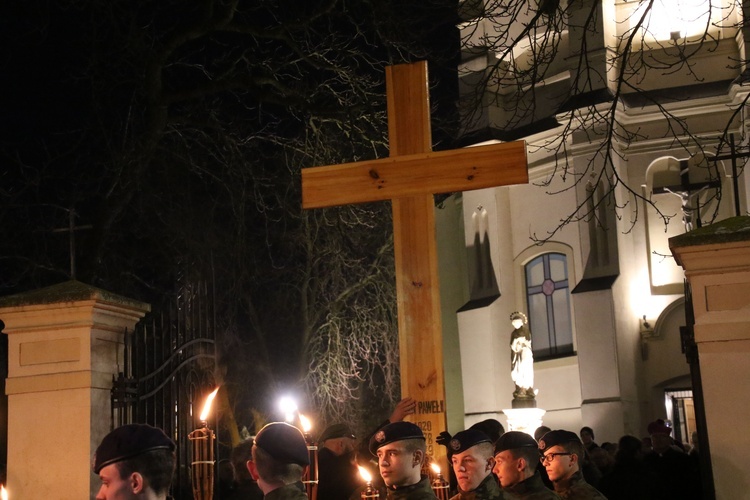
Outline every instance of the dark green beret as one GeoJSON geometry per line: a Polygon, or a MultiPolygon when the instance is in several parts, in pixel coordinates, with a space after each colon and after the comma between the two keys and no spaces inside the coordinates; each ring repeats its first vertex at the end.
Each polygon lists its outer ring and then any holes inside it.
{"type": "Polygon", "coordinates": [[[476,423],[471,426],[470,429],[476,429],[481,431],[485,433],[490,439],[494,443],[505,431],[505,430],[501,423],[495,419],[487,419],[476,423]]]}
{"type": "Polygon", "coordinates": [[[539,441],[538,445],[541,452],[543,452],[552,447],[566,443],[573,442],[581,443],[580,438],[573,432],[565,430],[552,430],[544,435],[539,441]]]}
{"type": "Polygon", "coordinates": [[[96,474],[104,467],[151,451],[165,449],[163,450],[175,451],[175,443],[160,429],[144,424],[129,424],[117,428],[104,437],[101,443],[96,450],[93,462],[93,469],[96,474]]]}
{"type": "Polygon", "coordinates": [[[454,454],[461,453],[478,444],[483,443],[491,443],[491,439],[483,432],[479,430],[470,428],[460,432],[453,436],[448,445],[451,453],[454,454]]]}
{"type": "Polygon", "coordinates": [[[525,432],[514,431],[510,431],[503,434],[497,441],[495,445],[495,454],[508,450],[512,450],[522,448],[537,448],[538,445],[534,438],[525,432]]]}
{"type": "Polygon", "coordinates": [[[375,433],[370,440],[369,445],[369,449],[372,454],[376,455],[379,448],[387,444],[394,442],[411,439],[419,439],[426,440],[420,428],[416,425],[410,422],[401,421],[386,425],[375,433]]]}
{"type": "Polygon", "coordinates": [[[338,423],[329,426],[322,432],[318,440],[319,444],[329,439],[332,439],[345,437],[353,439],[357,439],[356,438],[351,428],[347,424],[343,423],[338,423]]]}
{"type": "Polygon", "coordinates": [[[307,444],[302,433],[298,428],[283,422],[274,422],[266,425],[259,431],[255,438],[255,445],[267,452],[270,456],[283,463],[291,464],[292,463],[304,466],[309,465],[309,456],[307,444]]]}

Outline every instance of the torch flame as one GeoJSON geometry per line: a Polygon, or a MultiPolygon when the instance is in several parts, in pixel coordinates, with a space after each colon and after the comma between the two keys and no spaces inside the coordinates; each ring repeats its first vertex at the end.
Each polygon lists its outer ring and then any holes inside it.
{"type": "Polygon", "coordinates": [[[306,417],[302,414],[300,412],[299,417],[303,432],[305,433],[309,433],[312,427],[311,421],[306,417]]]}
{"type": "Polygon", "coordinates": [[[368,483],[372,482],[372,477],[368,470],[361,466],[358,466],[359,472],[359,473],[364,480],[368,483]]]}
{"type": "Polygon", "coordinates": [[[432,469],[436,474],[440,474],[441,472],[441,470],[438,464],[434,462],[430,464],[430,465],[432,469]]]}
{"type": "Polygon", "coordinates": [[[200,420],[204,422],[208,419],[208,415],[209,415],[212,403],[219,390],[218,386],[213,392],[209,394],[203,407],[202,411],[200,415],[200,420]]]}
{"type": "Polygon", "coordinates": [[[7,491],[4,486],[5,485],[0,485],[0,499],[4,500],[8,500],[8,495],[7,491]]]}

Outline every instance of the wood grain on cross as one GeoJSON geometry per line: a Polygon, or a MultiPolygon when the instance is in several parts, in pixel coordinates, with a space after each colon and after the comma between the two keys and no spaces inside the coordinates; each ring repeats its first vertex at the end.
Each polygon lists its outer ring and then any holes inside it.
{"type": "Polygon", "coordinates": [[[446,429],[441,323],[437,249],[435,239],[434,194],[446,193],[528,182],[525,144],[521,141],[432,153],[427,67],[425,61],[386,68],[388,125],[390,158],[331,166],[302,169],[302,192],[303,208],[316,208],[384,200],[392,200],[395,260],[397,287],[401,390],[404,397],[413,397],[417,402],[417,413],[413,419],[423,430],[427,438],[428,454],[444,463],[445,449],[433,442],[438,433],[446,429]]]}

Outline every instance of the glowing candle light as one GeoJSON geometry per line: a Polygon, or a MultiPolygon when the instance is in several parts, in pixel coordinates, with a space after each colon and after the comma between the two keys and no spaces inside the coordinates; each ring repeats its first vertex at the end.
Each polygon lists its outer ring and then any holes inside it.
{"type": "Polygon", "coordinates": [[[432,489],[436,496],[440,500],[449,500],[449,490],[450,484],[443,477],[441,473],[441,469],[436,462],[432,462],[430,466],[437,477],[432,481],[432,489]]]}
{"type": "Polygon", "coordinates": [[[366,488],[361,494],[361,499],[369,499],[380,498],[379,492],[372,487],[372,476],[368,470],[361,466],[358,466],[359,473],[360,475],[366,483],[366,488]]]}
{"type": "Polygon", "coordinates": [[[8,500],[8,493],[4,486],[5,485],[0,485],[0,500],[8,500]]]}

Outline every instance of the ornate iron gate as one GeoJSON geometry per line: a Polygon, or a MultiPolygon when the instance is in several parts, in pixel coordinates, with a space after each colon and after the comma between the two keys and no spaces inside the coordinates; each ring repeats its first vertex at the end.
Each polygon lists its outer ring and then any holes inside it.
{"type": "Polygon", "coordinates": [[[690,371],[695,411],[696,424],[699,440],[699,446],[700,470],[702,490],[702,498],[709,500],[715,499],[715,494],[706,419],[698,349],[695,339],[694,330],[695,320],[692,297],[692,290],[689,282],[684,280],[685,300],[686,326],[680,328],[682,350],[690,367],[690,371]]]}
{"type": "Polygon", "coordinates": [[[200,425],[199,414],[205,397],[215,386],[215,323],[213,296],[205,283],[197,286],[183,287],[179,295],[162,311],[155,311],[142,320],[132,332],[125,332],[123,370],[113,382],[111,397],[112,407],[111,418],[112,428],[129,423],[146,423],[163,429],[177,444],[177,469],[171,493],[178,500],[193,498],[190,480],[191,449],[188,434],[200,425]]]}

